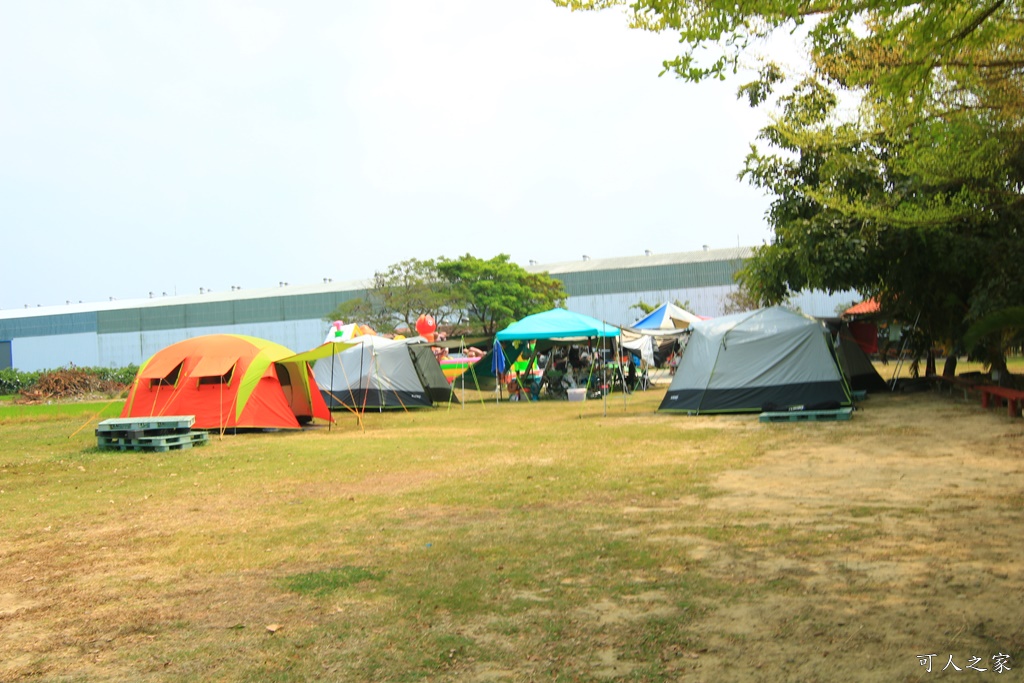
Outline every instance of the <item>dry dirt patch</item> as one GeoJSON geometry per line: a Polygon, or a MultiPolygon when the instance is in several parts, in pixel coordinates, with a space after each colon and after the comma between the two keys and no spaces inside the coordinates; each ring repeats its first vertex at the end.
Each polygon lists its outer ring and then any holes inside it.
{"type": "Polygon", "coordinates": [[[701,558],[710,572],[728,581],[773,588],[760,597],[720,606],[698,625],[709,645],[695,669],[716,680],[918,680],[929,675],[918,656],[934,654],[932,676],[952,661],[964,671],[972,656],[992,674],[992,656],[1012,654],[1010,665],[1024,672],[1024,549],[1019,541],[1024,535],[1024,422],[943,397],[896,395],[870,398],[850,423],[772,424],[769,433],[788,435],[748,469],[727,471],[715,479],[720,495],[707,501],[706,513],[712,524],[739,526],[733,543],[715,543],[689,538],[691,557],[701,558]]]}

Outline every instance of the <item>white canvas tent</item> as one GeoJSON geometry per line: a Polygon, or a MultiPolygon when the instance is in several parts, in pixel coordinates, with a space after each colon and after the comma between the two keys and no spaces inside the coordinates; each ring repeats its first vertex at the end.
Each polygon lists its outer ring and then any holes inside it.
{"type": "Polygon", "coordinates": [[[432,407],[435,402],[447,402],[453,398],[452,390],[428,344],[421,338],[396,340],[365,334],[338,345],[339,351],[318,359],[313,365],[314,377],[328,407],[334,409],[344,407],[361,411],[392,408],[432,407]]]}
{"type": "Polygon", "coordinates": [[[653,367],[656,363],[654,348],[653,337],[647,336],[638,336],[631,339],[624,329],[621,339],[621,347],[639,356],[642,362],[648,366],[653,367]]]}
{"type": "Polygon", "coordinates": [[[801,408],[850,406],[850,392],[836,359],[830,334],[820,321],[780,307],[773,307],[694,323],[691,327],[691,334],[674,377],[659,410],[690,413],[759,412],[766,409],[783,410],[801,408]]]}

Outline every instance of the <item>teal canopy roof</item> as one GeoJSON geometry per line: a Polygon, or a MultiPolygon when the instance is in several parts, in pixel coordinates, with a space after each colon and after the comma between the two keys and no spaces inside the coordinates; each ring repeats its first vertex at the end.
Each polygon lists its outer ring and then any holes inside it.
{"type": "Polygon", "coordinates": [[[558,308],[526,317],[514,323],[497,333],[497,341],[555,339],[566,340],[599,337],[617,337],[621,331],[615,326],[585,315],[558,308]]]}

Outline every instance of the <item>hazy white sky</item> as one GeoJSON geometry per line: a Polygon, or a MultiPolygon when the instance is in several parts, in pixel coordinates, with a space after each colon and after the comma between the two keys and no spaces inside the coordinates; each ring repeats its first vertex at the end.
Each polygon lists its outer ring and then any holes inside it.
{"type": "Polygon", "coordinates": [[[770,199],[736,179],[749,145],[768,116],[735,99],[736,81],[693,86],[658,74],[662,60],[678,53],[674,36],[630,31],[618,13],[572,13],[543,0],[320,1],[136,0],[0,0],[0,211],[4,257],[0,269],[0,308],[148,297],[148,292],[180,294],[247,288],[361,279],[404,259],[507,253],[520,264],[595,258],[760,244],[771,236],[763,218],[770,199]]]}

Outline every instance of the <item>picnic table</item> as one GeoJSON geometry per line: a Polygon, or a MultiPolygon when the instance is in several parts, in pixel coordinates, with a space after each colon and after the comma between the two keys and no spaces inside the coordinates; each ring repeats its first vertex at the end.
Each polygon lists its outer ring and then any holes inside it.
{"type": "Polygon", "coordinates": [[[992,385],[979,385],[975,388],[981,392],[981,403],[983,408],[988,408],[991,396],[997,397],[1006,400],[1008,413],[1009,417],[1014,417],[1021,413],[1021,405],[1024,404],[1024,391],[992,385]]]}

